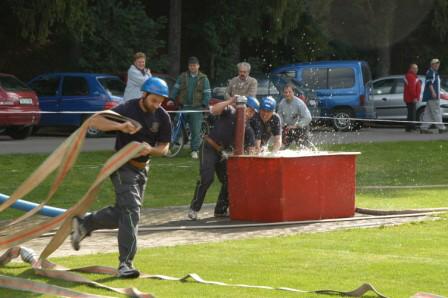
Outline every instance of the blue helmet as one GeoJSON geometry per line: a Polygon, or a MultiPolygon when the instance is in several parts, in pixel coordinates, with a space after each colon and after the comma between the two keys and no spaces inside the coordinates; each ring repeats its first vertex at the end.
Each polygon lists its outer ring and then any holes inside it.
{"type": "Polygon", "coordinates": [[[159,78],[155,77],[151,77],[146,80],[143,84],[141,88],[141,91],[153,94],[159,95],[165,97],[169,97],[169,91],[167,83],[163,80],[159,78]]]}
{"type": "Polygon", "coordinates": [[[262,98],[260,106],[260,110],[265,110],[267,111],[274,112],[276,107],[276,103],[275,99],[270,96],[262,98]]]}
{"type": "Polygon", "coordinates": [[[260,105],[258,100],[254,97],[250,96],[247,96],[247,106],[251,108],[256,112],[260,111],[259,110],[260,105]]]}

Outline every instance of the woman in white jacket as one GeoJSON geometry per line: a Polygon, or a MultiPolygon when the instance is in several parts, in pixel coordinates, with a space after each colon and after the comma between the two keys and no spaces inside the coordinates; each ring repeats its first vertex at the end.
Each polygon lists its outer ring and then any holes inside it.
{"type": "Polygon", "coordinates": [[[136,98],[140,98],[142,94],[141,87],[146,80],[152,76],[149,69],[145,67],[146,59],[146,55],[141,52],[137,52],[134,56],[134,63],[130,67],[128,71],[127,82],[124,94],[124,101],[136,98]]]}

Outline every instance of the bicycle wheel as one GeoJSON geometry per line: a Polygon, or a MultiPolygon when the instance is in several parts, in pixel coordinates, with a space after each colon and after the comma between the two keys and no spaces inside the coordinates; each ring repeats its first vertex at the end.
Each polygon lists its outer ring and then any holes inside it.
{"type": "Polygon", "coordinates": [[[171,140],[169,148],[169,152],[166,157],[173,157],[177,156],[184,146],[185,144],[185,135],[186,133],[184,129],[180,127],[176,127],[178,128],[173,128],[171,140]]]}

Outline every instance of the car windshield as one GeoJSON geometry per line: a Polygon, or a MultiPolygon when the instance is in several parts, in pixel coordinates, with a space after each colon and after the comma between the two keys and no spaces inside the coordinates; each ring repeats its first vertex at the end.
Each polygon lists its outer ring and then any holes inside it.
{"type": "Polygon", "coordinates": [[[293,86],[294,92],[295,95],[300,96],[302,95],[309,99],[313,99],[316,97],[314,92],[309,88],[305,87],[303,83],[295,78],[287,77],[281,75],[273,74],[271,77],[272,83],[276,86],[278,90],[283,90],[284,86],[288,84],[289,85],[293,86]]]}
{"type": "Polygon", "coordinates": [[[106,77],[102,77],[104,78],[98,78],[98,80],[105,90],[113,96],[122,97],[124,96],[125,85],[120,79],[116,78],[106,77]]]}
{"type": "Polygon", "coordinates": [[[279,92],[277,88],[270,79],[257,79],[258,83],[257,92],[257,96],[261,97],[270,95],[273,96],[279,95],[279,92]]]}
{"type": "Polygon", "coordinates": [[[16,78],[12,76],[0,76],[0,87],[4,89],[6,91],[28,91],[31,89],[25,85],[26,84],[22,82],[16,78]]]}

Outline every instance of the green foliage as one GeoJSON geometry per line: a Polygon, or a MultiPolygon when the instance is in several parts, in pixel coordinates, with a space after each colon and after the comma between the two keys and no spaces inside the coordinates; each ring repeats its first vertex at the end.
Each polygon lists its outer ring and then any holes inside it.
{"type": "Polygon", "coordinates": [[[9,4],[16,15],[21,27],[21,31],[22,37],[32,42],[43,44],[47,43],[51,34],[57,25],[66,27],[68,31],[79,39],[82,39],[84,33],[89,30],[90,20],[88,16],[88,0],[69,0],[65,1],[59,0],[9,0],[9,4]]]}
{"type": "Polygon", "coordinates": [[[157,38],[160,31],[164,29],[166,22],[166,18],[161,17],[156,20],[151,19],[146,15],[144,7],[140,1],[130,1],[125,4],[121,1],[117,0],[100,0],[94,2],[94,6],[89,10],[89,16],[93,21],[93,29],[85,38],[81,45],[82,51],[79,63],[80,67],[86,70],[92,71],[113,72],[124,72],[132,63],[132,57],[135,52],[144,52],[148,58],[148,65],[152,68],[159,70],[166,69],[166,66],[164,57],[159,57],[158,52],[161,48],[165,46],[165,42],[157,38]]]}

